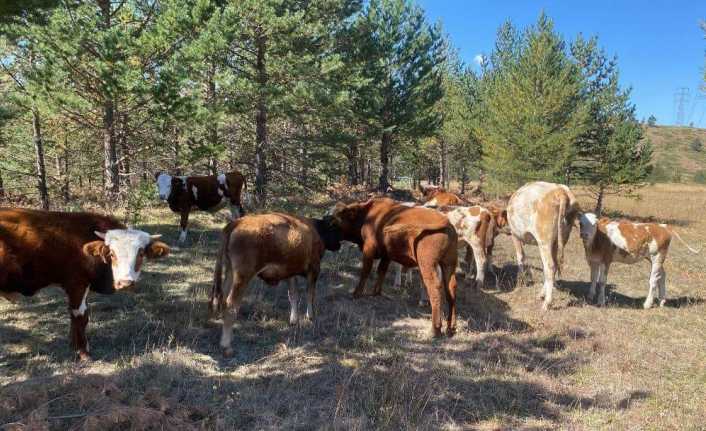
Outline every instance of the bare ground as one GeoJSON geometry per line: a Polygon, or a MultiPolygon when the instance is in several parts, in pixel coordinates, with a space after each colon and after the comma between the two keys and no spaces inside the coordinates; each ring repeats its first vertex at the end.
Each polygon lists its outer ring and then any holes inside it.
{"type": "MultiPolygon", "coordinates": [[[[608,307],[598,308],[587,301],[589,273],[576,231],[568,246],[563,275],[551,312],[542,313],[536,296],[542,273],[536,247],[527,247],[535,285],[517,287],[510,239],[499,237],[494,261],[499,282],[480,293],[459,285],[459,332],[453,339],[429,339],[430,311],[417,306],[419,279],[411,290],[395,291],[386,283],[383,298],[351,299],[349,294],[359,273],[359,251],[351,246],[327,255],[317,294],[318,316],[315,323],[289,327],[286,287],[270,288],[258,283],[251,286],[234,336],[235,358],[223,359],[218,344],[220,325],[207,319],[206,303],[221,219],[207,214],[195,217],[189,242],[166,260],[148,264],[139,292],[109,296],[90,296],[91,319],[88,334],[95,360],[92,364],[75,363],[67,339],[69,321],[62,292],[49,290],[20,304],[0,303],[0,429],[415,429],[706,429],[706,251],[695,257],[675,240],[666,264],[669,302],[665,308],[641,309],[647,290],[648,264],[614,265],[609,278],[608,307]]],[[[651,186],[638,201],[610,197],[607,208],[628,217],[651,217],[674,224],[685,239],[700,248],[706,241],[706,187],[651,186]]],[[[177,241],[176,216],[163,209],[150,211],[143,229],[164,234],[169,243],[177,241]]]]}

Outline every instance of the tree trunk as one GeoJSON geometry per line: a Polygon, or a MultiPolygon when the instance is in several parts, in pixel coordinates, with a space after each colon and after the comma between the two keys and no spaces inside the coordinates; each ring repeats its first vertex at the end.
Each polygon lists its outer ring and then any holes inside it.
{"type": "Polygon", "coordinates": [[[2,174],[2,171],[0,171],[0,199],[4,199],[6,196],[2,174]]]}
{"type": "MultiPolygon", "coordinates": [[[[207,137],[207,141],[210,145],[208,165],[208,170],[211,175],[218,175],[218,165],[216,152],[218,147],[218,126],[214,116],[208,127],[207,137]]],[[[211,113],[215,114],[216,96],[215,69],[216,68],[215,63],[212,63],[209,68],[206,86],[206,100],[211,109],[211,113]]]]}
{"type": "Polygon", "coordinates": [[[380,164],[381,170],[379,180],[378,189],[380,192],[384,192],[388,189],[389,185],[389,153],[392,142],[392,135],[388,132],[383,132],[381,141],[380,152],[380,164]]]}
{"type": "Polygon", "coordinates": [[[37,180],[37,187],[39,194],[41,205],[44,210],[48,210],[50,205],[46,180],[46,171],[44,154],[43,141],[41,132],[41,128],[39,112],[37,108],[32,108],[33,141],[35,148],[37,180]]]}
{"type": "Polygon", "coordinates": [[[465,165],[463,165],[461,169],[462,169],[461,176],[461,195],[464,195],[466,190],[466,184],[468,181],[468,176],[467,169],[465,165]]]}
{"type": "MultiPolygon", "coordinates": [[[[115,104],[112,94],[108,91],[104,90],[103,99],[103,139],[104,161],[104,191],[107,199],[111,201],[117,196],[120,190],[119,175],[119,169],[117,161],[117,154],[115,134],[115,104]]],[[[112,8],[110,0],[97,0],[98,5],[101,10],[101,15],[103,19],[103,25],[105,30],[109,30],[111,27],[112,8]]]]}
{"type": "Polygon", "coordinates": [[[132,185],[132,181],[130,161],[130,150],[127,137],[127,118],[125,114],[119,116],[119,127],[117,135],[117,142],[118,142],[121,154],[121,160],[119,164],[119,171],[122,179],[121,183],[126,186],[130,187],[132,185]]]}
{"type": "Polygon", "coordinates": [[[352,186],[358,185],[360,181],[359,178],[358,159],[359,161],[358,147],[357,142],[353,141],[349,144],[348,153],[348,184],[352,186]]]}
{"type": "Polygon", "coordinates": [[[603,208],[605,189],[605,187],[601,185],[599,188],[595,209],[594,211],[597,217],[601,217],[602,212],[603,208]]]}
{"type": "Polygon", "coordinates": [[[442,139],[440,141],[440,185],[443,187],[448,189],[449,185],[448,170],[448,159],[447,161],[448,156],[447,151],[448,151],[446,141],[442,139]]]}
{"type": "Polygon", "coordinates": [[[255,160],[255,193],[257,201],[260,205],[264,205],[266,199],[267,173],[266,153],[268,149],[267,116],[267,109],[266,88],[268,81],[265,62],[266,46],[266,35],[260,34],[256,40],[256,47],[257,53],[256,64],[258,88],[258,94],[256,120],[256,137],[255,160]]]}

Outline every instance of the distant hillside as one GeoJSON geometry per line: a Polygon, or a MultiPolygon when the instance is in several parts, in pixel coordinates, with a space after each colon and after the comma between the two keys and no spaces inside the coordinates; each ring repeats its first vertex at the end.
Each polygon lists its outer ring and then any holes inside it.
{"type": "Polygon", "coordinates": [[[706,129],[668,126],[646,127],[644,136],[650,140],[654,148],[655,171],[653,175],[656,182],[706,182],[706,129]],[[702,145],[702,151],[695,151],[691,148],[692,142],[698,139],[702,145]]]}

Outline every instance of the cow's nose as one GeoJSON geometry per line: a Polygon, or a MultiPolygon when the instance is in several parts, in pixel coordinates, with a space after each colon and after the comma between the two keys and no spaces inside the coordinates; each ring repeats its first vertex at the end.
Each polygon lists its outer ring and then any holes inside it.
{"type": "Polygon", "coordinates": [[[120,280],[116,282],[116,289],[118,290],[129,289],[133,287],[134,287],[135,283],[133,280],[120,280]]]}

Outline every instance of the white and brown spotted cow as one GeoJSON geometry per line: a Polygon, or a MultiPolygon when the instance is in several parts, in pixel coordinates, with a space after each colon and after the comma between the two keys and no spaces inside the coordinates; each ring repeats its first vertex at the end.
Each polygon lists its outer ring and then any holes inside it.
{"type": "Polygon", "coordinates": [[[44,287],[55,286],[61,288],[67,294],[71,326],[71,343],[81,359],[89,359],[89,350],[85,332],[89,316],[87,301],[89,291],[106,294],[133,287],[139,279],[144,258],[157,258],[166,256],[169,252],[169,246],[156,240],[157,236],[138,230],[128,229],[112,217],[88,213],[53,212],[14,208],[0,208],[0,295],[13,302],[24,296],[32,296],[44,287]]]}
{"type": "Polygon", "coordinates": [[[628,221],[613,221],[607,218],[598,219],[594,213],[584,213],[579,216],[580,228],[580,234],[583,241],[587,260],[591,271],[591,286],[589,295],[592,300],[596,297],[596,284],[600,287],[597,304],[605,306],[605,287],[610,266],[614,262],[632,264],[645,260],[651,262],[651,272],[649,282],[649,292],[643,305],[645,309],[652,307],[656,290],[658,290],[659,305],[664,306],[666,299],[666,275],[664,264],[668,251],[672,236],[676,236],[689,250],[695,253],[700,252],[688,246],[677,233],[665,224],[647,223],[635,223],[628,221]]]}
{"type": "MultiPolygon", "coordinates": [[[[449,206],[437,208],[440,212],[444,214],[455,228],[459,239],[457,246],[466,248],[465,260],[469,266],[475,265],[475,287],[480,288],[485,287],[485,275],[487,271],[492,271],[492,254],[495,238],[506,221],[501,211],[493,207],[485,207],[476,205],[471,207],[449,206]]],[[[407,284],[410,284],[410,274],[408,270],[398,265],[395,279],[394,288],[400,289],[402,282],[402,273],[407,272],[407,284]]],[[[427,301],[422,290],[420,303],[427,301]]]]}
{"type": "Polygon", "coordinates": [[[167,201],[171,210],[181,215],[180,226],[181,230],[179,238],[180,243],[186,242],[188,221],[191,209],[195,207],[204,211],[215,212],[230,204],[232,220],[245,215],[241,202],[241,193],[246,184],[244,176],[240,172],[234,171],[224,174],[205,176],[172,176],[163,172],[158,172],[155,176],[160,199],[167,201]]]}
{"type": "Polygon", "coordinates": [[[574,195],[568,187],[564,185],[545,182],[533,182],[525,185],[516,191],[509,200],[506,211],[506,216],[515,249],[520,274],[524,273],[526,266],[525,256],[523,248],[523,243],[537,243],[543,264],[544,284],[539,296],[544,298],[543,309],[547,311],[552,301],[553,290],[556,278],[560,274],[564,247],[569,238],[574,221],[580,212],[580,208],[574,195]]]}

